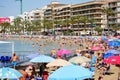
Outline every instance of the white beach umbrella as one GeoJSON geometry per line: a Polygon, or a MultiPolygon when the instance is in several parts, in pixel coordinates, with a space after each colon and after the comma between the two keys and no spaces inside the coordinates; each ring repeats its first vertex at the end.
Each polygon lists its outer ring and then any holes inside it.
{"type": "Polygon", "coordinates": [[[88,58],[83,56],[77,56],[72,58],[68,61],[72,63],[81,64],[87,62],[88,62],[92,61],[88,58]]]}
{"type": "Polygon", "coordinates": [[[71,64],[71,63],[65,60],[61,59],[56,59],[46,65],[47,67],[60,66],[65,66],[71,64]]]}

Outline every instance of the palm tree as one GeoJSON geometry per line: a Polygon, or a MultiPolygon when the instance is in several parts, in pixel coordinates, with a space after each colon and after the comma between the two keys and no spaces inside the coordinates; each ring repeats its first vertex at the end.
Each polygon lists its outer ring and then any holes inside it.
{"type": "Polygon", "coordinates": [[[75,23],[79,24],[77,25],[79,29],[80,17],[82,16],[78,15],[73,17],[75,18],[74,19],[75,23]]]}
{"type": "Polygon", "coordinates": [[[13,22],[14,22],[15,29],[15,33],[21,34],[20,33],[23,25],[22,24],[23,18],[19,17],[18,17],[16,18],[15,18],[13,22]]]}
{"type": "Polygon", "coordinates": [[[30,33],[32,36],[33,26],[31,23],[26,29],[27,33],[30,33]]]}
{"type": "Polygon", "coordinates": [[[87,27],[86,25],[88,21],[88,18],[84,16],[81,16],[80,19],[80,23],[81,21],[84,25],[85,31],[87,27]]]}
{"type": "MultiPolygon", "coordinates": [[[[88,18],[88,23],[90,23],[91,32],[92,31],[93,31],[93,23],[95,23],[95,19],[93,18],[88,18]]],[[[92,32],[92,33],[93,33],[94,32],[92,32]]]]}
{"type": "Polygon", "coordinates": [[[26,20],[23,21],[24,28],[23,33],[26,32],[27,32],[27,27],[28,29],[31,24],[30,21],[26,20]]]}
{"type": "Polygon", "coordinates": [[[106,16],[106,21],[107,19],[106,25],[108,29],[108,34],[109,32],[109,28],[110,30],[109,23],[109,17],[112,13],[113,15],[113,10],[111,8],[107,7],[103,7],[102,10],[103,14],[107,15],[106,16]]]}
{"type": "Polygon", "coordinates": [[[75,23],[75,17],[73,15],[70,19],[71,26],[73,33],[74,31],[74,26],[73,26],[75,23]]]}
{"type": "Polygon", "coordinates": [[[44,17],[44,19],[42,21],[43,25],[42,26],[44,30],[44,33],[47,25],[48,20],[44,17]]]}
{"type": "Polygon", "coordinates": [[[8,30],[8,26],[10,26],[10,23],[6,22],[2,22],[4,23],[1,23],[2,28],[1,32],[4,33],[8,30]]]}
{"type": "Polygon", "coordinates": [[[119,30],[118,24],[114,24],[112,27],[113,30],[115,31],[119,30]]]}
{"type": "Polygon", "coordinates": [[[14,32],[14,27],[15,29],[14,25],[10,25],[9,27],[10,31],[10,34],[13,34],[14,32]]]}
{"type": "Polygon", "coordinates": [[[33,32],[35,32],[35,34],[39,32],[40,30],[41,32],[41,21],[39,20],[35,20],[33,21],[32,22],[33,28],[33,32]]]}
{"type": "Polygon", "coordinates": [[[95,26],[95,30],[99,33],[97,34],[100,34],[101,36],[102,28],[98,26],[96,28],[95,26]]]}
{"type": "Polygon", "coordinates": [[[48,20],[46,23],[46,28],[48,32],[50,28],[51,29],[52,29],[54,24],[53,25],[53,21],[52,20],[48,20]]]}

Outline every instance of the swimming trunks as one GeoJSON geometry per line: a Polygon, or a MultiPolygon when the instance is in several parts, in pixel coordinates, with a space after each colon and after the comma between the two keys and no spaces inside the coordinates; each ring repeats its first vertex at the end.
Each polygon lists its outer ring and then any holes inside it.
{"type": "Polygon", "coordinates": [[[17,64],[17,62],[15,61],[11,63],[13,64],[11,65],[16,66],[17,64]]]}

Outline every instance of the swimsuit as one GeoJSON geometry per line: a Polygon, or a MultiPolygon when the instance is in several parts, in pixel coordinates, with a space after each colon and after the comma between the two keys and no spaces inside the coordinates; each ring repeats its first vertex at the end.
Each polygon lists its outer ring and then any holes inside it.
{"type": "Polygon", "coordinates": [[[17,61],[13,61],[12,64],[14,66],[18,65],[17,64],[17,61]]]}

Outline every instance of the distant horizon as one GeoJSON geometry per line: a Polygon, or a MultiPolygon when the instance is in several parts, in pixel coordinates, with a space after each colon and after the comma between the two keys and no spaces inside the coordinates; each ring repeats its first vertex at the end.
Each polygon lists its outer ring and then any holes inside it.
{"type": "MultiPolygon", "coordinates": [[[[91,1],[95,1],[93,0],[83,0],[85,1],[81,0],[42,0],[44,1],[41,0],[23,0],[23,13],[26,12],[28,12],[34,10],[38,8],[41,8],[49,4],[53,1],[56,1],[62,4],[78,4],[87,2],[91,1]],[[27,2],[29,1],[29,3],[27,2]],[[32,2],[32,6],[31,4],[32,2]]],[[[1,0],[0,4],[0,8],[1,14],[0,12],[0,17],[7,17],[12,16],[16,17],[16,16],[20,15],[20,1],[12,0],[1,0]]]]}

